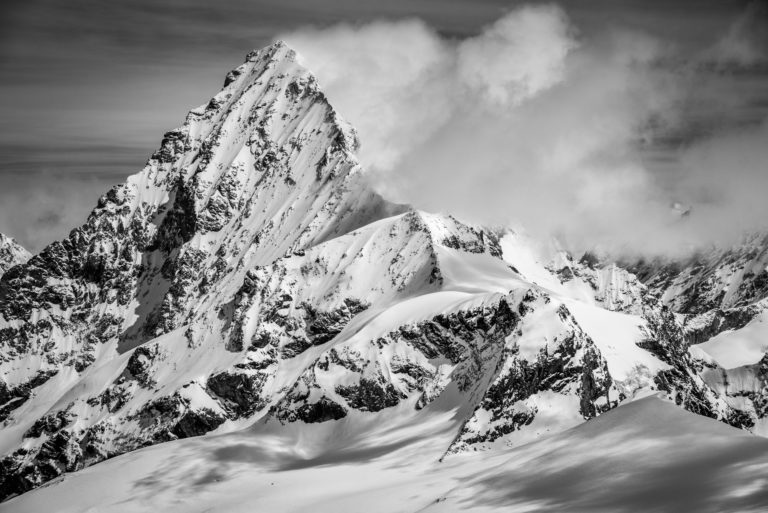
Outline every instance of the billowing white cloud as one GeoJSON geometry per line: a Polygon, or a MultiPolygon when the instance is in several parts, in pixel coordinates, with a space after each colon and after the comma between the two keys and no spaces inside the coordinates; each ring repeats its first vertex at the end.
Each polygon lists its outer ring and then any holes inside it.
{"type": "Polygon", "coordinates": [[[478,36],[462,42],[457,48],[457,77],[481,99],[490,102],[493,107],[514,106],[557,84],[563,79],[566,56],[576,45],[567,17],[560,8],[553,6],[539,7],[524,7],[500,19],[478,36]]]}
{"type": "Polygon", "coordinates": [[[420,21],[397,21],[304,30],[280,36],[299,51],[334,105],[358,129],[362,145],[360,160],[369,168],[372,181],[387,196],[428,210],[453,212],[475,221],[496,224],[522,224],[530,231],[558,235],[578,247],[597,245],[616,250],[670,252],[739,235],[741,227],[756,228],[768,214],[768,202],[762,207],[756,199],[748,209],[738,194],[757,194],[749,187],[764,187],[760,156],[753,150],[764,131],[715,135],[700,144],[666,150],[665,158],[675,163],[661,170],[649,165],[643,149],[671,128],[684,128],[684,105],[691,86],[701,85],[701,77],[691,78],[680,58],[667,45],[644,34],[615,28],[589,39],[579,37],[562,9],[551,5],[514,9],[475,37],[459,41],[445,39],[420,21]],[[727,194],[718,194],[738,145],[750,155],[749,170],[738,176],[746,183],[726,186],[727,194]],[[670,206],[676,201],[693,206],[693,215],[682,220],[670,206]],[[708,152],[718,152],[720,164],[708,152]],[[748,216],[756,222],[741,222],[748,216]]]}

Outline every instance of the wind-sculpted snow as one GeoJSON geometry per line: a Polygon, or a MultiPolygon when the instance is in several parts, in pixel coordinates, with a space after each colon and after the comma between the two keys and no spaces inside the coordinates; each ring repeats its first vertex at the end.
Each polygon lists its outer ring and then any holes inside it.
{"type": "Polygon", "coordinates": [[[762,512],[768,499],[764,486],[765,457],[768,453],[767,440],[749,436],[707,419],[688,414],[655,397],[647,397],[627,404],[595,420],[554,436],[546,441],[528,445],[507,453],[505,461],[491,464],[467,478],[458,480],[450,491],[444,492],[432,504],[418,511],[432,512],[559,511],[585,512],[608,511],[614,512],[683,511],[762,512]]]}
{"type": "MultiPolygon", "coordinates": [[[[763,433],[765,365],[751,359],[749,369],[723,369],[701,343],[728,330],[745,328],[764,307],[750,301],[762,293],[752,291],[711,310],[676,310],[653,278],[646,285],[628,270],[590,252],[577,259],[554,243],[544,246],[517,232],[474,226],[447,215],[430,214],[387,203],[369,188],[354,153],[358,145],[354,131],[331,107],[312,76],[283,43],[249,54],[245,63],[228,74],[223,89],[205,105],[191,111],[181,127],[166,134],[144,169],[104,195],[83,226],[28,260],[16,249],[0,282],[0,485],[4,498],[30,490],[58,476],[149,445],[209,434],[265,432],[301,437],[306,428],[320,433],[339,448],[385,429],[442,433],[434,448],[446,460],[474,450],[496,451],[551,435],[598,416],[639,394],[660,390],[685,409],[763,433]],[[727,385],[741,375],[737,391],[727,385]]],[[[750,341],[744,345],[752,359],[763,347],[750,341]]]]}
{"type": "Polygon", "coordinates": [[[102,513],[144,512],[157,510],[190,512],[313,511],[320,513],[367,511],[376,513],[407,512],[494,512],[525,511],[533,513],[559,511],[580,512],[716,511],[722,513],[762,512],[768,499],[764,485],[768,441],[682,410],[653,395],[626,403],[598,418],[524,446],[492,452],[468,452],[440,458],[441,450],[451,439],[450,413],[435,408],[417,423],[403,411],[396,412],[403,425],[393,425],[392,417],[366,413],[318,424],[260,425],[246,431],[175,441],[111,459],[9,501],[7,508],[18,513],[98,511],[102,513]]]}

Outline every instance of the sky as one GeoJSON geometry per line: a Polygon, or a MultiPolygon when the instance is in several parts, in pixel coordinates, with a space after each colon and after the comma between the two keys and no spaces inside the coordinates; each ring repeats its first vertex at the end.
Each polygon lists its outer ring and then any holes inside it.
{"type": "MultiPolygon", "coordinates": [[[[451,210],[482,222],[508,222],[514,218],[533,228],[581,239],[586,226],[597,233],[595,243],[611,241],[626,220],[659,215],[660,209],[648,208],[676,199],[702,213],[692,240],[708,240],[702,230],[725,234],[759,219],[765,182],[764,142],[768,142],[768,65],[766,59],[768,9],[764,1],[698,0],[575,0],[556,3],[485,0],[315,0],[311,1],[97,0],[4,0],[0,6],[0,229],[34,252],[81,224],[102,192],[140,169],[165,132],[181,124],[186,112],[218,92],[226,72],[241,63],[246,53],[281,37],[298,49],[344,116],[360,129],[365,162],[382,192],[432,210],[451,210]],[[406,70],[396,67],[399,83],[387,71],[403,53],[416,55],[406,70]],[[359,98],[354,88],[369,87],[373,79],[384,97],[359,98]],[[387,130],[371,130],[371,114],[390,116],[387,130]],[[568,184],[542,203],[529,200],[552,190],[552,184],[568,184]],[[337,81],[339,64],[352,67],[353,80],[337,81]],[[412,94],[422,84],[430,84],[429,103],[412,94]],[[463,160],[449,150],[463,145],[470,149],[463,160]],[[546,166],[530,149],[540,147],[548,154],[546,166]],[[574,204],[590,204],[578,216],[568,216],[574,204]],[[495,159],[466,160],[473,154],[495,154],[495,159]],[[514,66],[493,56],[515,56],[514,66]],[[551,163],[552,148],[558,148],[560,162],[551,163]],[[744,171],[732,177],[722,172],[735,167],[744,171]],[[374,64],[382,74],[360,73],[374,64]],[[607,195],[616,205],[599,209],[607,195]],[[580,228],[561,220],[578,217],[580,228]],[[382,102],[394,107],[382,112],[382,102]],[[479,105],[467,115],[467,105],[479,105]]],[[[635,240],[658,236],[658,220],[638,225],[635,240]]]]}

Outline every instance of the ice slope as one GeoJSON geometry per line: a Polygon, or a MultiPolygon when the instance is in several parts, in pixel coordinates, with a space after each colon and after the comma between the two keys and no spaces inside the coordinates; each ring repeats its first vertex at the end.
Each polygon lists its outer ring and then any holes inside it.
{"type": "Polygon", "coordinates": [[[434,412],[428,422],[404,429],[373,428],[369,439],[342,435],[325,447],[306,448],[312,440],[325,440],[329,424],[305,425],[293,433],[271,433],[252,429],[237,433],[176,441],[124,455],[83,470],[3,504],[2,510],[22,513],[54,510],[62,512],[207,511],[357,512],[363,507],[370,512],[465,511],[553,511],[598,512],[665,511],[738,512],[763,511],[768,500],[764,487],[768,441],[690,413],[653,396],[625,404],[600,417],[542,441],[493,453],[469,453],[438,460],[451,435],[441,427],[450,419],[447,413],[434,412]]]}

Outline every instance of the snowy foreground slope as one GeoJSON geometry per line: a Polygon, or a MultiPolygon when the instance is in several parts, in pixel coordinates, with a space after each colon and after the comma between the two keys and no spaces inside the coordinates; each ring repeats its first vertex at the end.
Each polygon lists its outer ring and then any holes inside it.
{"type": "MultiPolygon", "coordinates": [[[[228,74],[223,90],[206,104],[190,112],[183,126],[168,133],[144,169],[104,195],[84,225],[29,259],[9,268],[0,278],[0,496],[9,499],[72,472],[109,472],[115,463],[99,462],[155,444],[159,447],[113,461],[141,461],[150,454],[172,462],[178,449],[196,470],[177,484],[205,491],[230,464],[262,471],[352,461],[378,483],[385,475],[378,463],[402,467],[404,454],[424,454],[409,471],[435,472],[435,487],[442,489],[458,461],[477,453],[478,471],[516,447],[552,436],[599,416],[587,426],[606,425],[601,416],[636,396],[659,392],[683,409],[759,434],[768,434],[768,369],[762,325],[766,301],[760,267],[766,265],[765,248],[759,239],[688,262],[636,262],[621,266],[588,253],[576,258],[552,242],[534,241],[521,232],[491,229],[389,203],[369,189],[355,154],[358,144],[354,130],[338,116],[292,49],[278,43],[248,56],[245,63],[228,74]]],[[[176,473],[155,474],[153,464],[137,463],[135,479],[150,486],[176,473]]],[[[314,474],[306,492],[326,493],[323,479],[314,474]]]]}
{"type": "Polygon", "coordinates": [[[602,416],[541,441],[496,453],[472,452],[437,461],[450,433],[441,428],[448,412],[433,411],[426,423],[396,430],[373,427],[370,435],[340,446],[309,442],[327,437],[332,428],[321,424],[306,425],[297,431],[275,431],[258,425],[244,432],[175,441],[121,456],[66,477],[5,504],[7,511],[34,513],[54,509],[61,512],[203,511],[359,512],[505,511],[640,512],[650,511],[745,512],[764,511],[768,498],[764,482],[768,464],[768,441],[706,418],[688,413],[653,395],[623,405],[602,416]]]}

